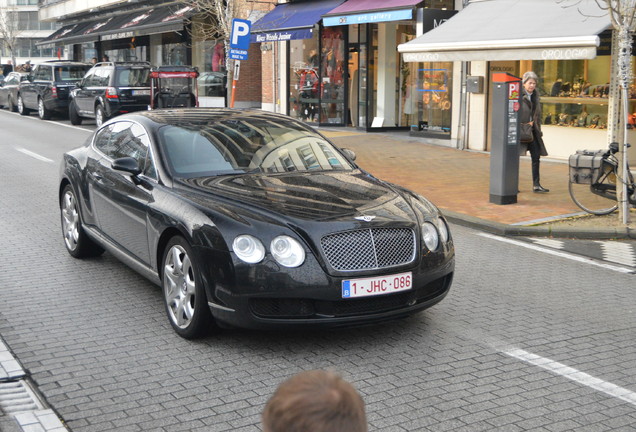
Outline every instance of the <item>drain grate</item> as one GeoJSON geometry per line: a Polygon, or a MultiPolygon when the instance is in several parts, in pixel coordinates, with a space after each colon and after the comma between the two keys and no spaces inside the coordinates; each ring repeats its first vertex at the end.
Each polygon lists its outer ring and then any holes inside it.
{"type": "Polygon", "coordinates": [[[34,390],[28,382],[24,380],[16,381],[0,382],[0,412],[9,415],[14,415],[21,412],[40,410],[44,408],[44,405],[34,390]]]}

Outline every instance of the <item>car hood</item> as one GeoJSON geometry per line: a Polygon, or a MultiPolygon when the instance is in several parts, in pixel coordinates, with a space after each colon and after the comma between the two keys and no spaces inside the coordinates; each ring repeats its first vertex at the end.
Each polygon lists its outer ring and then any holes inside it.
{"type": "MultiPolygon", "coordinates": [[[[220,201],[242,207],[248,206],[257,211],[269,213],[273,216],[294,219],[321,221],[351,220],[356,217],[366,216],[371,217],[374,222],[393,221],[416,222],[417,218],[409,202],[412,198],[395,187],[359,170],[344,172],[316,172],[267,175],[267,174],[225,176],[185,179],[178,182],[199,195],[194,200],[205,206],[211,206],[212,202],[201,202],[211,199],[216,207],[220,201]]],[[[429,211],[435,211],[433,206],[426,202],[429,211]]]]}

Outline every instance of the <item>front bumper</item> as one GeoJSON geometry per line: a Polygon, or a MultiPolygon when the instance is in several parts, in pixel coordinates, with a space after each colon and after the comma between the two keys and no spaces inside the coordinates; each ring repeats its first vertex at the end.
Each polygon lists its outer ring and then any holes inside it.
{"type": "Polygon", "coordinates": [[[328,283],[317,288],[308,284],[296,289],[278,290],[274,292],[262,293],[257,292],[238,294],[236,289],[229,289],[218,286],[214,291],[216,300],[209,302],[211,313],[220,326],[256,329],[301,328],[307,327],[322,328],[365,325],[409,316],[434,305],[442,300],[450,290],[454,273],[454,257],[450,257],[444,264],[431,271],[423,273],[413,268],[413,289],[382,295],[343,299],[341,284],[344,277],[328,277],[328,283]]]}

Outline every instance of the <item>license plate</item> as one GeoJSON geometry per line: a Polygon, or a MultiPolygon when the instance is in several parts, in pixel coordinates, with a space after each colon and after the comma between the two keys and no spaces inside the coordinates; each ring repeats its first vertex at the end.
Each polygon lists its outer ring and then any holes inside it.
{"type": "Polygon", "coordinates": [[[132,93],[132,95],[144,95],[142,96],[150,95],[150,90],[133,90],[132,93]]]}
{"type": "Polygon", "coordinates": [[[369,278],[361,278],[342,281],[342,298],[348,298],[361,297],[388,294],[400,291],[410,290],[412,287],[412,272],[369,278]]]}

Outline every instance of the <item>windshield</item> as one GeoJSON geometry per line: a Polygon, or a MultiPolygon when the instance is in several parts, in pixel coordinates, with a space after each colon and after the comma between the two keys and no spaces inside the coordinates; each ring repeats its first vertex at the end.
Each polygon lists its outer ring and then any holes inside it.
{"type": "Polygon", "coordinates": [[[263,172],[267,173],[302,172],[323,170],[349,170],[353,168],[344,156],[322,137],[301,124],[276,118],[272,119],[251,119],[228,120],[202,125],[169,125],[161,127],[158,134],[160,146],[169,167],[176,177],[195,177],[263,172]]]}

